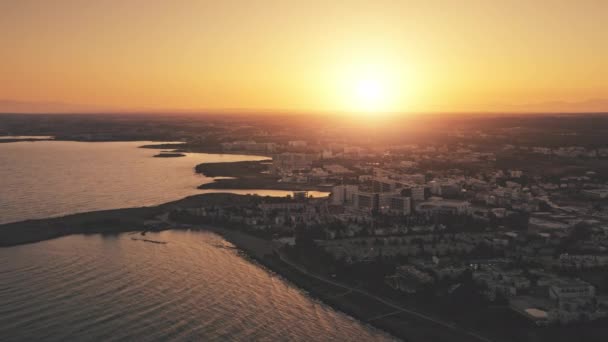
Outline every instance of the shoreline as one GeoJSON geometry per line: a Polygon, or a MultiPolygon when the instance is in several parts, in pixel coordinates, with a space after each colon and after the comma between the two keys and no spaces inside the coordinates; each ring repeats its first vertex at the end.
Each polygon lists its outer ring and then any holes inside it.
{"type": "Polygon", "coordinates": [[[195,173],[205,175],[203,176],[217,178],[212,182],[199,185],[197,189],[231,189],[254,190],[258,189],[269,190],[317,191],[328,191],[329,187],[322,187],[318,185],[298,183],[286,183],[280,182],[280,177],[270,174],[268,163],[271,159],[254,161],[223,162],[213,163],[202,163],[195,166],[195,173]]]}
{"type": "MultiPolygon", "coordinates": [[[[232,155],[245,155],[263,157],[268,159],[256,161],[234,162],[202,163],[194,166],[195,174],[200,174],[209,177],[230,177],[232,178],[216,179],[209,183],[200,184],[196,189],[205,190],[275,190],[298,191],[328,191],[330,187],[297,183],[285,183],[279,182],[277,177],[255,171],[261,171],[261,166],[273,159],[266,153],[258,153],[246,151],[225,151],[214,149],[191,148],[185,143],[163,143],[159,141],[159,143],[138,146],[138,148],[156,150],[172,150],[153,155],[154,158],[177,158],[187,156],[183,153],[219,154],[232,155]]],[[[107,142],[136,142],[141,140],[97,140],[93,141],[72,139],[32,139],[4,140],[0,139],[0,143],[30,142],[49,141],[96,142],[102,143],[107,142]]]]}
{"type": "Polygon", "coordinates": [[[138,148],[151,149],[161,149],[174,150],[174,152],[195,153],[217,154],[240,155],[244,155],[261,156],[266,157],[270,159],[272,158],[269,153],[265,152],[243,151],[225,151],[222,149],[217,147],[213,148],[198,145],[194,146],[186,142],[165,143],[159,140],[158,144],[148,144],[140,146],[138,148]]]}
{"type": "Polygon", "coordinates": [[[237,250],[241,251],[244,255],[241,256],[275,276],[279,277],[283,281],[303,292],[307,296],[311,299],[319,302],[335,311],[345,315],[356,321],[362,325],[386,335],[391,338],[402,341],[407,341],[375,325],[368,323],[354,312],[349,312],[338,306],[331,304],[324,300],[318,295],[318,291],[312,290],[303,286],[296,281],[294,281],[294,277],[286,274],[286,272],[278,270],[276,264],[279,260],[272,260],[272,254],[261,254],[262,250],[268,248],[264,246],[274,243],[246,233],[212,225],[201,225],[198,227],[193,227],[186,229],[174,229],[177,230],[188,230],[204,232],[208,232],[219,235],[225,240],[234,245],[237,250]]]}
{"type": "Polygon", "coordinates": [[[490,342],[491,340],[479,335],[474,332],[448,324],[440,323],[425,315],[400,306],[385,299],[358,289],[352,290],[348,285],[325,279],[321,276],[304,272],[301,266],[295,265],[277,253],[273,242],[240,231],[207,224],[199,224],[189,230],[205,231],[217,234],[243,252],[249,258],[267,270],[278,275],[284,280],[303,291],[309,296],[336,310],[353,318],[361,324],[368,326],[392,337],[404,341],[428,341],[428,336],[433,335],[443,341],[479,341],[490,342]]]}
{"type": "Polygon", "coordinates": [[[201,190],[246,190],[269,190],[292,191],[309,191],[330,192],[331,188],[329,187],[313,186],[305,184],[263,182],[243,180],[236,178],[238,179],[217,179],[210,183],[206,183],[196,187],[201,190]]]}
{"type": "Polygon", "coordinates": [[[136,207],[91,211],[41,219],[33,219],[0,224],[0,248],[9,247],[42,241],[75,234],[112,234],[144,230],[155,231],[146,226],[150,221],[154,221],[157,216],[165,212],[178,207],[182,204],[195,203],[203,205],[211,203],[230,202],[237,203],[248,200],[253,195],[239,195],[227,193],[211,193],[209,194],[199,194],[153,206],[136,207]]]}
{"type": "MultiPolygon", "coordinates": [[[[235,203],[252,200],[252,195],[222,194],[196,195],[152,207],[130,208],[88,212],[53,218],[22,221],[0,225],[0,247],[8,247],[44,241],[69,235],[84,234],[118,234],[138,231],[187,230],[185,229],[207,231],[220,235],[259,264],[330,307],[352,317],[362,324],[371,326],[394,337],[407,341],[426,341],[428,336],[435,336],[438,340],[451,341],[490,341],[486,339],[472,338],[465,329],[430,321],[405,308],[394,314],[396,304],[387,304],[388,299],[384,300],[359,290],[348,289],[345,284],[324,280],[319,275],[303,272],[301,268],[284,259],[277,251],[273,241],[261,238],[241,231],[214,225],[203,224],[186,227],[150,229],[145,223],[163,213],[184,204],[204,204],[226,202],[235,203]]],[[[167,227],[171,225],[165,221],[167,227]]]]}

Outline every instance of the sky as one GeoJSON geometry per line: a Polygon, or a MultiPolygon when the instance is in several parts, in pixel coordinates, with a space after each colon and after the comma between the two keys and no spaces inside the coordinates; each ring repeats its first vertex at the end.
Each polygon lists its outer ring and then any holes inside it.
{"type": "Polygon", "coordinates": [[[559,0],[355,1],[178,0],[61,0],[45,1],[0,1],[0,111],[134,111],[209,110],[367,112],[445,112],[608,111],[608,0],[563,1],[559,0]]]}

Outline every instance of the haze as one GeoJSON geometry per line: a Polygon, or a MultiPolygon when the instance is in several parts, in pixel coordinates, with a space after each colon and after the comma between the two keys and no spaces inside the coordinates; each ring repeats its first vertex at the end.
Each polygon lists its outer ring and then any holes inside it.
{"type": "Polygon", "coordinates": [[[593,112],[608,111],[608,25],[606,21],[608,1],[332,1],[66,1],[51,1],[5,1],[0,4],[0,112],[140,111],[193,110],[241,110],[375,112],[479,111],[539,112],[544,111],[593,112]]]}

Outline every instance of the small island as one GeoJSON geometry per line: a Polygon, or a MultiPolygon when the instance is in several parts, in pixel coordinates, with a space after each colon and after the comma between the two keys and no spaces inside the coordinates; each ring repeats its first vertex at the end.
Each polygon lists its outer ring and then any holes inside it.
{"type": "Polygon", "coordinates": [[[159,158],[170,158],[185,157],[186,155],[187,154],[172,152],[164,152],[154,155],[154,157],[159,158]]]}

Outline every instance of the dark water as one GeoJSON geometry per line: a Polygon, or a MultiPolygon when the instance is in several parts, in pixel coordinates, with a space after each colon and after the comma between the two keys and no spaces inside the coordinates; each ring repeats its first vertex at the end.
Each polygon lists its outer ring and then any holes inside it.
{"type": "Polygon", "coordinates": [[[84,235],[71,236],[29,245],[0,249],[0,341],[42,340],[47,341],[153,341],[176,340],[201,341],[356,341],[387,340],[388,336],[313,300],[300,290],[240,256],[235,249],[222,247],[231,245],[216,234],[201,232],[168,231],[149,235],[146,238],[170,242],[164,245],[131,240],[132,236],[125,234],[116,236],[84,235]]]}

